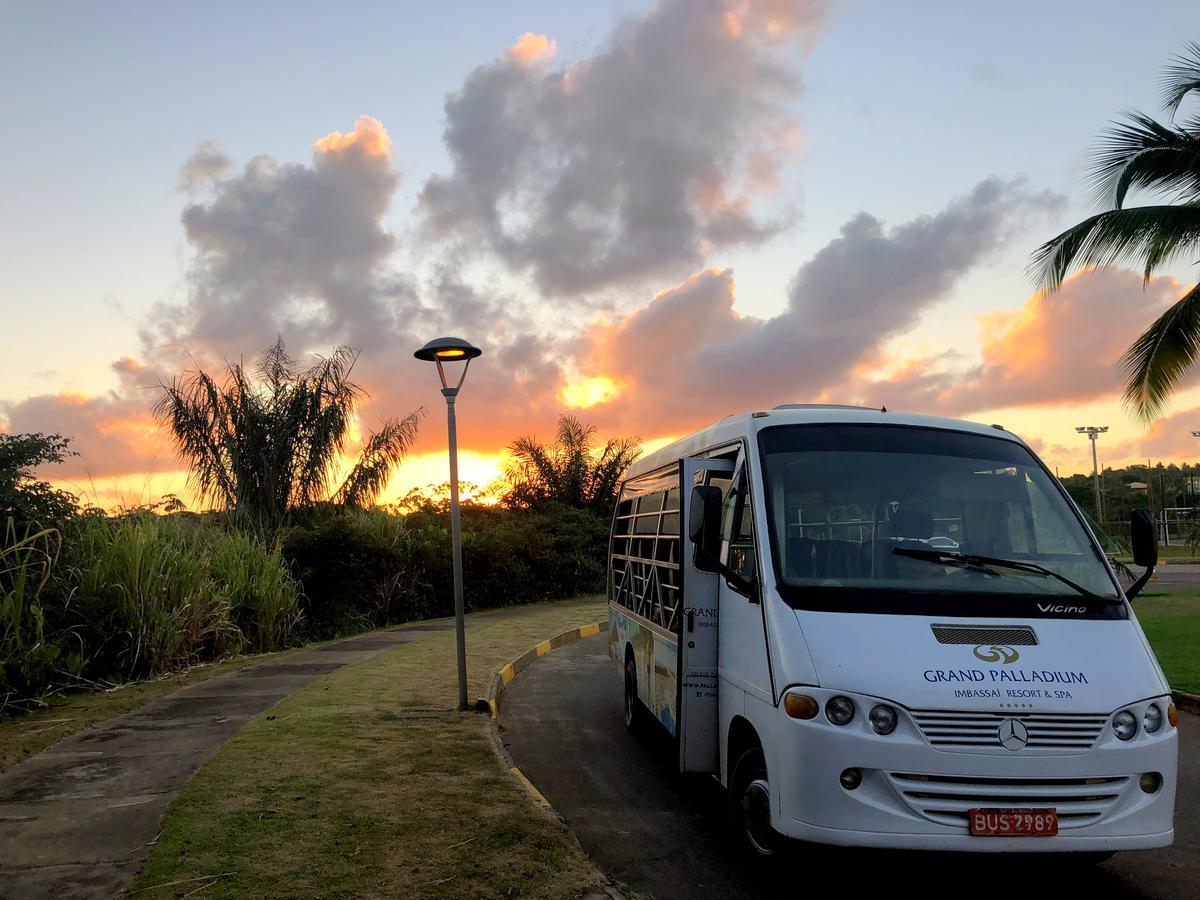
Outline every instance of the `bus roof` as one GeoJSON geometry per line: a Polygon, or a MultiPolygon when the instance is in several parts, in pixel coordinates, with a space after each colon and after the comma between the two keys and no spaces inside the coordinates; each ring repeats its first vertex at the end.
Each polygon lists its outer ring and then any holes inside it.
{"type": "Polygon", "coordinates": [[[632,465],[625,476],[630,479],[658,470],[683,458],[700,455],[709,450],[755,434],[764,428],[788,424],[839,423],[866,423],[934,428],[983,434],[994,437],[1002,437],[1023,444],[1020,438],[998,425],[990,425],[946,418],[872,408],[829,404],[786,404],[772,409],[730,415],[709,426],[646,455],[632,465]]]}

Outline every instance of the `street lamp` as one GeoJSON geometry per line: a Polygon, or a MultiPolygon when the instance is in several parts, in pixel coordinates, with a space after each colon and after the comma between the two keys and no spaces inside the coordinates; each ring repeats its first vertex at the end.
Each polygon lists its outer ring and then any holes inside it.
{"type": "Polygon", "coordinates": [[[459,710],[468,710],[463,587],[462,582],[462,558],[456,430],[455,401],[466,375],[470,360],[481,355],[482,351],[468,342],[455,337],[443,337],[430,341],[414,353],[415,358],[436,363],[444,397],[447,405],[448,427],[448,444],[450,476],[453,584],[456,626],[459,710]],[[448,380],[445,365],[463,363],[457,383],[451,388],[448,380]]]}
{"type": "Polygon", "coordinates": [[[1091,442],[1093,461],[1093,475],[1095,495],[1096,515],[1097,525],[1102,526],[1103,518],[1101,492],[1098,470],[1097,453],[1096,445],[1097,435],[1108,431],[1108,426],[1079,426],[1075,428],[1077,433],[1087,434],[1091,442]]]}

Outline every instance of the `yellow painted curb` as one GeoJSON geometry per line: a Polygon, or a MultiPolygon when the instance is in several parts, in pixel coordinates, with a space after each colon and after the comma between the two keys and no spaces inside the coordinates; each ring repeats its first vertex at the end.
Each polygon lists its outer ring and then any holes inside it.
{"type": "Polygon", "coordinates": [[[510,771],[522,785],[526,791],[536,803],[544,809],[548,810],[552,808],[549,802],[524,774],[515,766],[511,766],[510,771]]]}
{"type": "Polygon", "coordinates": [[[550,813],[554,813],[551,804],[520,770],[508,754],[499,735],[499,699],[504,690],[525,667],[558,647],[582,638],[594,635],[607,628],[607,621],[586,625],[560,633],[538,643],[524,653],[499,668],[493,677],[486,700],[490,717],[493,722],[493,736],[497,751],[508,766],[510,771],[537,805],[550,813]]]}

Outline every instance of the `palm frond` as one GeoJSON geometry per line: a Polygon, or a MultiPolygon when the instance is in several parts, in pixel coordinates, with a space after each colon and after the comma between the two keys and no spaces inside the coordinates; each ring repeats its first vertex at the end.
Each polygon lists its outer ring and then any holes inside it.
{"type": "Polygon", "coordinates": [[[365,441],[358,461],[335,496],[336,500],[348,506],[361,507],[374,500],[384,488],[393,470],[406,456],[415,442],[421,421],[426,412],[423,407],[401,419],[389,419],[365,441]]]}
{"type": "MultiPolygon", "coordinates": [[[[231,510],[242,523],[267,535],[285,522],[290,509],[322,500],[328,495],[330,479],[340,460],[355,407],[364,393],[350,378],[358,354],[350,347],[340,347],[305,370],[289,356],[281,338],[259,356],[252,370],[239,362],[227,363],[222,384],[198,366],[162,385],[154,413],[170,430],[198,495],[215,507],[231,510]]],[[[370,438],[345,490],[357,504],[373,497],[394,465],[411,444],[416,424],[409,418],[385,425],[383,433],[370,438]]]]}
{"type": "Polygon", "coordinates": [[[1033,253],[1029,270],[1045,291],[1057,290],[1072,270],[1113,265],[1128,261],[1140,265],[1147,281],[1157,269],[1181,254],[1195,252],[1200,241],[1200,204],[1180,204],[1171,206],[1153,206],[1111,210],[1092,216],[1045,243],[1033,253]]]}
{"type": "Polygon", "coordinates": [[[560,415],[554,444],[548,447],[531,436],[523,436],[508,447],[513,460],[506,469],[508,488],[502,500],[511,507],[536,508],[563,506],[601,511],[610,510],[625,471],[640,454],[640,442],[633,438],[610,440],[598,454],[593,449],[596,427],[582,424],[578,418],[565,413],[560,415]]]}
{"type": "Polygon", "coordinates": [[[1134,343],[1124,355],[1121,362],[1127,374],[1124,396],[1125,404],[1147,424],[1161,413],[1167,399],[1182,377],[1195,363],[1200,355],[1200,284],[1190,290],[1157,319],[1134,343]]]}
{"type": "Polygon", "coordinates": [[[1183,51],[1173,57],[1171,64],[1164,68],[1162,79],[1162,99],[1165,109],[1174,115],[1188,94],[1194,91],[1200,91],[1200,42],[1186,42],[1183,51]]]}
{"type": "Polygon", "coordinates": [[[1103,133],[1093,155],[1090,179],[1094,198],[1119,210],[1123,205],[1131,188],[1151,189],[1162,193],[1174,202],[1193,202],[1200,198],[1200,135],[1193,129],[1165,126],[1142,113],[1127,113],[1126,121],[1116,123],[1103,133]]]}

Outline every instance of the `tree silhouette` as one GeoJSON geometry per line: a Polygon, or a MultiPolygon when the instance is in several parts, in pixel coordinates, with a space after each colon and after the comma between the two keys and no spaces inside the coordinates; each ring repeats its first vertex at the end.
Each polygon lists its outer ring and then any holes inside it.
{"type": "Polygon", "coordinates": [[[509,487],[503,498],[504,505],[515,508],[540,509],[556,505],[586,509],[602,513],[611,512],[624,472],[641,455],[640,442],[637,438],[610,439],[598,453],[594,449],[595,426],[585,426],[575,417],[564,413],[559,417],[555,443],[545,445],[532,436],[519,437],[509,448],[513,458],[506,471],[509,487]]]}
{"type": "Polygon", "coordinates": [[[156,417],[169,428],[201,499],[232,512],[240,525],[269,536],[285,523],[290,510],[326,499],[348,506],[362,506],[374,501],[412,445],[425,410],[419,409],[400,419],[386,419],[378,431],[365,437],[357,462],[340,487],[331,492],[330,486],[338,468],[355,408],[365,392],[349,378],[358,353],[343,345],[308,369],[301,368],[287,353],[281,338],[261,355],[251,371],[239,363],[227,364],[223,384],[198,367],[161,385],[162,394],[155,408],[156,417]]]}

